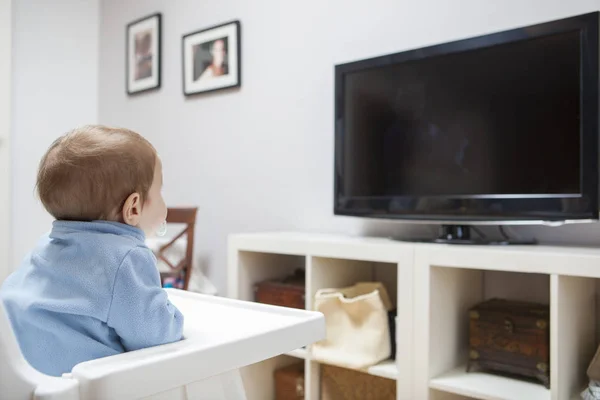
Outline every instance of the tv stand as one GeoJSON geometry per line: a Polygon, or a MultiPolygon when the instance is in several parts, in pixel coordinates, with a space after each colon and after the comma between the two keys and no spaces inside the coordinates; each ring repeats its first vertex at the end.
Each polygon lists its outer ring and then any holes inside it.
{"type": "Polygon", "coordinates": [[[512,239],[506,236],[501,240],[493,240],[481,235],[477,238],[473,238],[471,232],[476,229],[466,225],[442,225],[439,230],[438,237],[431,239],[425,239],[407,240],[413,242],[438,243],[444,244],[467,245],[530,245],[537,244],[537,241],[533,239],[512,239]]]}
{"type": "MultiPolygon", "coordinates": [[[[600,247],[526,246],[515,251],[509,246],[457,246],[407,243],[384,238],[303,232],[258,232],[233,235],[228,237],[228,297],[251,301],[255,299],[254,284],[267,280],[283,280],[299,268],[306,272],[305,308],[312,311],[315,293],[321,289],[344,288],[358,282],[375,281],[383,283],[396,311],[396,357],[361,370],[362,374],[395,380],[396,399],[440,400],[463,399],[491,399],[564,400],[581,398],[580,393],[590,382],[585,372],[597,349],[600,332],[600,314],[596,312],[595,301],[600,295],[600,247]],[[466,372],[469,356],[469,312],[473,306],[492,297],[547,304],[551,307],[551,317],[546,323],[552,342],[549,350],[552,384],[550,390],[538,383],[483,371],[466,372]]],[[[304,364],[304,392],[306,400],[319,400],[321,368],[323,364],[313,358],[311,347],[302,348],[298,341],[298,349],[241,369],[247,400],[275,399],[274,370],[296,361],[304,364]]],[[[385,398],[383,386],[372,390],[372,398],[385,398]]],[[[361,382],[348,382],[348,390],[358,390],[361,382]]]]}

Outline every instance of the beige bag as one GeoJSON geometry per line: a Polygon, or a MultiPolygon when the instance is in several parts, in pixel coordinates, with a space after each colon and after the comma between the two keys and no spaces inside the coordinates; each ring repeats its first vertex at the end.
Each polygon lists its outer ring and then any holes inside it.
{"type": "Polygon", "coordinates": [[[316,292],[314,306],[315,310],[324,314],[326,322],[326,339],[316,343],[312,347],[312,355],[315,360],[349,368],[357,369],[366,368],[390,357],[391,353],[391,347],[388,320],[388,311],[392,309],[392,305],[385,287],[380,282],[361,282],[351,287],[336,289],[323,289],[316,292]]]}

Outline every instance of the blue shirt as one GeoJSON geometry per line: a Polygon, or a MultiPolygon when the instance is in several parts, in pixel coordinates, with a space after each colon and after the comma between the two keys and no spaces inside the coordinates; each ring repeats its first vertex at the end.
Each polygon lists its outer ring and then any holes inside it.
{"type": "Polygon", "coordinates": [[[26,258],[22,266],[6,279],[0,290],[0,295],[7,312],[23,355],[34,368],[46,374],[56,376],[69,372],[78,363],[124,352],[177,341],[182,338],[183,316],[169,301],[166,292],[162,289],[154,255],[145,244],[144,234],[140,229],[124,224],[103,221],[91,222],[54,221],[51,231],[26,258]]]}

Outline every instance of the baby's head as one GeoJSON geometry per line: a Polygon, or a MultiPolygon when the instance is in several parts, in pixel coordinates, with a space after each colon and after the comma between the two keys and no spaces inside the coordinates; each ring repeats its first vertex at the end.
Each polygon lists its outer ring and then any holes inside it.
{"type": "Polygon", "coordinates": [[[88,221],[101,220],[121,222],[140,228],[147,234],[155,232],[166,218],[167,210],[162,195],[162,164],[153,146],[140,135],[130,130],[96,125],[78,128],[57,139],[42,158],[37,178],[37,187],[39,196],[46,210],[57,220],[88,221]]]}

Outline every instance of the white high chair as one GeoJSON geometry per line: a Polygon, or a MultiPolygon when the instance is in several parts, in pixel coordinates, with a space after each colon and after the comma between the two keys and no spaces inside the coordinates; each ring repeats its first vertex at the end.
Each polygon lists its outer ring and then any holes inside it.
{"type": "Polygon", "coordinates": [[[0,301],[0,400],[123,400],[134,399],[171,400],[183,399],[230,400],[244,400],[246,396],[238,369],[246,366],[310,344],[325,337],[324,317],[321,313],[292,309],[198,294],[174,289],[167,289],[171,301],[185,315],[184,341],[126,353],[82,363],[75,366],[70,374],[60,377],[51,377],[38,372],[30,366],[22,356],[4,309],[0,301]]]}

